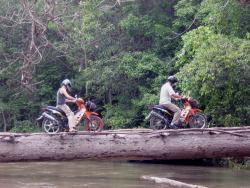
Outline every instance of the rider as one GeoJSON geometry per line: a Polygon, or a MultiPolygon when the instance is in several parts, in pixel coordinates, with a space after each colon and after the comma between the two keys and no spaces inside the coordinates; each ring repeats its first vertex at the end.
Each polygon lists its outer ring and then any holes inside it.
{"type": "Polygon", "coordinates": [[[171,99],[177,100],[183,98],[173,90],[173,87],[175,87],[177,82],[178,82],[177,78],[173,75],[172,75],[167,78],[167,82],[163,85],[162,84],[160,95],[160,99],[159,104],[165,107],[169,110],[175,113],[174,114],[172,121],[170,125],[171,128],[178,128],[179,121],[181,113],[181,109],[177,106],[171,102],[171,99]]]}
{"type": "Polygon", "coordinates": [[[75,131],[74,114],[66,103],[66,102],[69,103],[69,102],[74,103],[76,102],[76,98],[73,97],[68,94],[71,90],[72,85],[69,79],[66,79],[62,81],[61,86],[57,92],[57,108],[58,108],[64,111],[68,119],[69,131],[71,132],[75,131]]]}

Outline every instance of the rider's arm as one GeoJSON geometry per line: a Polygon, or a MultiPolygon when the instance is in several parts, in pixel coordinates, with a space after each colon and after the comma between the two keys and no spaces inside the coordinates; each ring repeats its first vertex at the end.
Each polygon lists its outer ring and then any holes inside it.
{"type": "Polygon", "coordinates": [[[172,86],[169,86],[168,91],[172,99],[177,100],[181,99],[183,97],[181,96],[173,90],[172,86]]]}
{"type": "Polygon", "coordinates": [[[74,103],[76,102],[76,99],[72,100],[69,99],[65,99],[66,104],[67,103],[71,103],[69,102],[74,103]]]}
{"type": "Polygon", "coordinates": [[[171,95],[171,99],[172,98],[176,100],[181,99],[183,97],[175,93],[171,95]]]}
{"type": "Polygon", "coordinates": [[[60,90],[60,93],[64,95],[66,97],[65,101],[68,102],[73,102],[73,103],[77,100],[75,98],[69,95],[65,88],[66,87],[62,87],[60,90]]]}

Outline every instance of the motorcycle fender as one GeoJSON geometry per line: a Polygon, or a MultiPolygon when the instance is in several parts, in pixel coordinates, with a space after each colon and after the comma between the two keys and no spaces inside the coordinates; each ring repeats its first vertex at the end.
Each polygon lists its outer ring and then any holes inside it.
{"type": "Polygon", "coordinates": [[[191,110],[193,114],[195,113],[202,112],[202,110],[198,109],[193,109],[191,110]]]}
{"type": "Polygon", "coordinates": [[[171,115],[168,111],[160,108],[153,108],[159,110],[168,114],[171,115]]]}
{"type": "Polygon", "coordinates": [[[93,115],[99,116],[99,114],[95,112],[85,112],[85,116],[88,120],[92,114],[93,115]]]}
{"type": "Polygon", "coordinates": [[[186,117],[184,121],[186,125],[187,124],[188,124],[190,117],[196,113],[201,112],[203,111],[199,109],[190,109],[190,110],[187,117],[186,117]]]}

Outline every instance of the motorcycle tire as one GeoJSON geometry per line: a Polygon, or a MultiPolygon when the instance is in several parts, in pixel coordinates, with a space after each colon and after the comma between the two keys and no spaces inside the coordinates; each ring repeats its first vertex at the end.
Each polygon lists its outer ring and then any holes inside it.
{"type": "Polygon", "coordinates": [[[194,114],[194,115],[190,117],[188,124],[190,128],[198,128],[202,129],[204,128],[208,128],[208,124],[206,115],[202,113],[198,113],[194,114]]]}
{"type": "Polygon", "coordinates": [[[166,126],[162,120],[163,119],[157,118],[159,117],[152,116],[150,119],[150,128],[154,130],[159,130],[166,129],[166,126]]]}
{"type": "Polygon", "coordinates": [[[86,130],[89,131],[99,132],[103,130],[103,120],[99,117],[95,115],[91,115],[89,119],[87,119],[84,121],[85,127],[86,130]]]}
{"type": "Polygon", "coordinates": [[[60,126],[56,124],[51,120],[47,118],[45,118],[42,123],[43,130],[47,133],[49,134],[58,133],[60,130],[60,126]]]}

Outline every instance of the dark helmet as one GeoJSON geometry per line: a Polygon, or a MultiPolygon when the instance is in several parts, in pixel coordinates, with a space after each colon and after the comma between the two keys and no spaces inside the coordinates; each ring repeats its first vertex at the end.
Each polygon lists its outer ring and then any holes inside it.
{"type": "Polygon", "coordinates": [[[167,80],[168,81],[172,84],[174,84],[178,82],[177,78],[173,75],[172,75],[168,77],[167,80]]]}
{"type": "Polygon", "coordinates": [[[72,85],[70,80],[68,79],[64,79],[61,84],[62,85],[64,85],[68,91],[72,91],[71,90],[72,85]]]}

